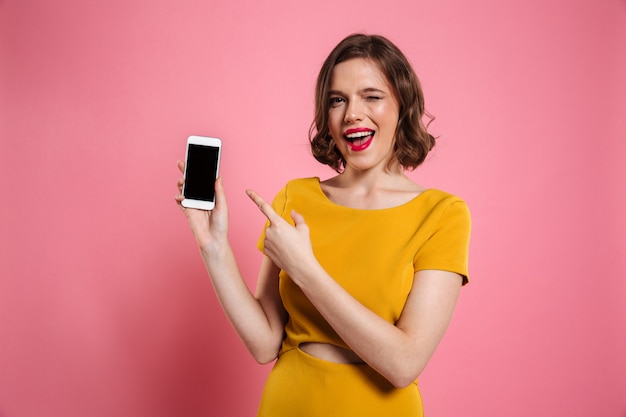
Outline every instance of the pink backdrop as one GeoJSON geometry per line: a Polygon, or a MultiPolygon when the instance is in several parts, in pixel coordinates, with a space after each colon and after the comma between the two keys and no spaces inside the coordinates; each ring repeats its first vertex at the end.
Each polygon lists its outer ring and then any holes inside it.
{"type": "Polygon", "coordinates": [[[271,6],[261,1],[135,0],[89,1],[0,0],[0,393],[0,417],[87,417],[253,416],[269,366],[258,366],[247,354],[220,310],[185,222],[174,203],[177,158],[183,158],[185,137],[192,134],[216,135],[224,139],[223,175],[230,202],[232,242],[250,286],[254,286],[260,255],[253,246],[264,220],[242,191],[250,186],[269,198],[291,177],[333,174],[310,158],[305,137],[311,120],[314,77],[325,56],[342,37],[357,30],[385,34],[407,53],[424,83],[428,109],[438,117],[431,126],[441,141],[425,166],[410,174],[420,183],[459,194],[468,200],[475,221],[471,249],[471,284],[464,289],[452,327],[421,380],[427,416],[626,416],[626,231],[624,198],[626,141],[626,1],[566,0],[497,1],[275,1],[271,6]]]}

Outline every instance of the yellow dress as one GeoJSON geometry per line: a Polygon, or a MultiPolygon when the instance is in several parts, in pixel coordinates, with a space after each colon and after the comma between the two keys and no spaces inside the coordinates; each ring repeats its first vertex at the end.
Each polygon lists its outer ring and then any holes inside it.
{"type": "MultiPolygon", "coordinates": [[[[398,321],[411,288],[415,271],[432,269],[452,271],[462,275],[465,285],[468,275],[467,263],[470,228],[470,217],[466,204],[459,198],[435,189],[426,190],[410,201],[397,207],[375,210],[354,209],[334,204],[321,190],[319,178],[308,178],[290,181],[277,195],[272,204],[277,213],[292,223],[290,212],[295,210],[302,215],[309,227],[314,254],[326,271],[347,291],[365,306],[394,325],[398,321]]],[[[349,348],[324,319],[285,271],[281,271],[279,285],[282,302],[289,316],[279,357],[268,378],[259,409],[258,417],[363,417],[424,416],[417,381],[406,388],[396,388],[366,364],[341,364],[329,362],[312,356],[299,349],[300,343],[319,342],[349,348]]],[[[264,232],[258,242],[259,249],[263,250],[264,232]]]]}

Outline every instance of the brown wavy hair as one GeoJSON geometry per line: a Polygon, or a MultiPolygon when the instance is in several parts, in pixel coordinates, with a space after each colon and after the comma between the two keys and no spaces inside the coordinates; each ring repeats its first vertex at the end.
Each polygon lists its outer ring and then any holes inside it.
{"type": "Polygon", "coordinates": [[[420,82],[407,59],[397,46],[384,37],[377,35],[352,34],[342,40],[332,51],[323,64],[317,79],[315,97],[315,117],[309,132],[309,139],[313,156],[320,162],[329,166],[339,173],[345,168],[345,160],[337,148],[329,133],[328,120],[330,105],[328,94],[332,80],[332,74],[336,64],[356,58],[368,59],[376,64],[385,76],[399,104],[399,121],[395,135],[394,150],[395,157],[404,169],[414,169],[421,164],[435,144],[435,138],[427,132],[427,125],[422,121],[425,114],[431,121],[435,118],[425,111],[424,98],[420,82]]]}

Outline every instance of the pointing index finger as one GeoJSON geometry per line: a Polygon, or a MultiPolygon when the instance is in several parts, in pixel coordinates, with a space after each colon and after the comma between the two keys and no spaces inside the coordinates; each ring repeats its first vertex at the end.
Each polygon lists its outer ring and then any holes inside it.
{"type": "Polygon", "coordinates": [[[275,222],[282,219],[274,210],[271,205],[264,200],[259,194],[252,190],[246,190],[246,193],[253,202],[257,205],[260,210],[266,217],[270,222],[275,222]]]}

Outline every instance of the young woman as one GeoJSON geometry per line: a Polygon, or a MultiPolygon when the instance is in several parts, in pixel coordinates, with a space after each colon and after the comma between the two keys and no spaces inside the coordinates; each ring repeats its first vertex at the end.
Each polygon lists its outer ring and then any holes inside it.
{"type": "Polygon", "coordinates": [[[438,345],[450,321],[462,285],[466,284],[470,220],[466,204],[458,197],[413,183],[404,172],[421,164],[435,142],[422,121],[425,112],[423,95],[418,79],[402,52],[382,36],[355,34],[343,39],[325,60],[317,80],[315,120],[309,135],[314,158],[336,170],[337,175],[323,181],[317,178],[296,179],[287,183],[270,205],[252,190],[246,191],[268,220],[257,246],[264,252],[255,295],[250,292],[241,276],[227,238],[227,206],[221,179],[216,180],[216,205],[212,213],[183,208],[222,306],[247,348],[259,363],[268,363],[278,358],[266,383],[258,416],[344,416],[423,416],[417,379],[438,345]]]}

